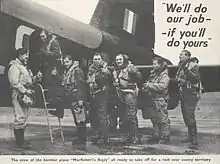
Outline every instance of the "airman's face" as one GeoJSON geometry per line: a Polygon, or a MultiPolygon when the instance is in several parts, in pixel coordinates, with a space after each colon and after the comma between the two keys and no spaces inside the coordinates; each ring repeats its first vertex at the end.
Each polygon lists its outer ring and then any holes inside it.
{"type": "Polygon", "coordinates": [[[119,66],[119,67],[123,65],[124,61],[124,59],[122,55],[118,55],[117,57],[116,55],[116,65],[119,66]]]}
{"type": "Polygon", "coordinates": [[[22,62],[27,63],[29,59],[29,53],[28,52],[22,55],[19,55],[19,60],[22,62]]]}
{"type": "Polygon", "coordinates": [[[180,61],[184,61],[188,59],[190,57],[188,56],[186,51],[181,51],[179,58],[180,61]]]}
{"type": "Polygon", "coordinates": [[[67,57],[63,59],[65,60],[63,62],[65,67],[68,68],[73,64],[73,61],[71,60],[67,57]]]}
{"type": "Polygon", "coordinates": [[[47,36],[44,30],[40,33],[40,38],[44,41],[46,41],[47,37],[47,36]]]}
{"type": "Polygon", "coordinates": [[[157,60],[153,60],[153,70],[155,70],[155,71],[159,69],[161,66],[158,62],[157,60]]]}
{"type": "Polygon", "coordinates": [[[102,59],[100,55],[95,55],[93,58],[93,63],[96,65],[100,65],[102,61],[102,59]]]}

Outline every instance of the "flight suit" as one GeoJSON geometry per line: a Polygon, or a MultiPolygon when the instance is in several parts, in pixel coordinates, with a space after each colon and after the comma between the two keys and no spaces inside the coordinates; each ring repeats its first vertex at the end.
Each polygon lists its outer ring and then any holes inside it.
{"type": "Polygon", "coordinates": [[[128,134],[127,139],[126,137],[126,142],[138,143],[140,140],[138,136],[138,129],[137,108],[137,100],[138,90],[137,85],[136,83],[142,79],[142,75],[141,74],[132,64],[129,64],[121,68],[115,68],[113,72],[113,84],[116,88],[118,97],[120,101],[120,106],[118,110],[122,110],[123,114],[122,121],[127,127],[127,129],[125,129],[128,134]]]}
{"type": "Polygon", "coordinates": [[[188,141],[191,142],[191,148],[196,148],[194,146],[198,144],[197,141],[197,127],[195,117],[195,111],[197,103],[199,99],[199,93],[200,77],[198,64],[189,59],[187,60],[179,63],[179,68],[177,72],[176,79],[178,82],[180,89],[180,93],[181,107],[183,118],[185,123],[188,128],[188,141]]]}
{"type": "Polygon", "coordinates": [[[151,96],[152,100],[152,107],[144,110],[148,110],[148,114],[150,115],[154,130],[154,134],[153,138],[156,140],[165,141],[169,141],[170,133],[170,120],[168,116],[167,105],[168,107],[168,97],[169,99],[168,92],[168,87],[170,79],[168,75],[168,70],[166,69],[156,71],[152,71],[149,80],[144,85],[143,83],[144,89],[151,96]]]}
{"type": "Polygon", "coordinates": [[[91,109],[90,118],[92,127],[98,132],[98,137],[93,141],[96,143],[101,143],[107,144],[109,141],[109,129],[108,112],[108,108],[109,88],[110,73],[107,67],[107,65],[104,61],[101,65],[97,66],[93,64],[90,66],[88,74],[88,82],[90,89],[90,97],[91,109]]]}
{"type": "Polygon", "coordinates": [[[58,87],[59,87],[62,80],[63,79],[57,78],[58,77],[52,75],[52,71],[55,69],[62,77],[63,70],[61,64],[62,66],[62,54],[61,49],[59,43],[56,39],[55,37],[51,38],[48,38],[48,40],[46,40],[44,44],[38,53],[39,59],[40,57],[41,70],[43,74],[43,78],[42,80],[44,88],[48,89],[47,96],[50,101],[54,93],[55,95],[54,90],[58,87]]]}
{"type": "Polygon", "coordinates": [[[24,140],[24,132],[27,122],[28,116],[30,115],[29,104],[30,106],[33,102],[33,98],[32,100],[29,94],[29,96],[24,93],[31,87],[33,83],[37,82],[39,80],[35,75],[34,77],[31,71],[31,70],[27,68],[27,66],[23,64],[20,60],[16,58],[17,59],[13,60],[9,63],[8,78],[10,85],[12,89],[12,101],[14,112],[15,119],[14,122],[14,132],[16,140],[16,144],[21,146],[23,144],[24,140]],[[23,100],[26,101],[25,103],[19,98],[23,96],[23,100]],[[27,98],[24,100],[25,96],[27,98]]]}

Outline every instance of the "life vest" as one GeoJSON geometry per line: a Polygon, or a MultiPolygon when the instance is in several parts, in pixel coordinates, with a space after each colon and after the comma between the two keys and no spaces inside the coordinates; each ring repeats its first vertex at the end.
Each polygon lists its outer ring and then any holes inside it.
{"type": "Polygon", "coordinates": [[[176,78],[179,83],[180,86],[184,86],[188,88],[194,87],[199,88],[200,86],[199,87],[200,83],[200,79],[198,82],[193,83],[188,79],[187,78],[187,77],[184,71],[184,67],[186,67],[190,70],[194,68],[193,67],[197,66],[197,63],[193,62],[190,59],[185,62],[180,64],[179,67],[178,71],[177,72],[176,78]]]}
{"type": "Polygon", "coordinates": [[[73,89],[76,88],[76,82],[75,75],[76,67],[78,67],[78,64],[76,63],[74,63],[69,69],[64,71],[63,77],[62,84],[66,89],[71,89],[69,88],[73,89]]]}
{"type": "MultiPolygon", "coordinates": [[[[12,60],[9,64],[10,68],[8,69],[9,71],[13,64],[17,69],[18,69],[20,74],[19,77],[19,81],[21,85],[26,86],[31,85],[33,82],[33,74],[30,69],[29,69],[22,64],[21,63],[19,60],[20,59],[14,59],[16,60],[12,60]]],[[[9,80],[9,83],[11,83],[11,80],[10,82],[11,78],[9,77],[8,76],[9,80]]]]}
{"type": "MultiPolygon", "coordinates": [[[[22,64],[19,59],[15,59],[17,60],[12,60],[9,64],[10,67],[8,71],[14,66],[19,70],[19,76],[18,82],[27,89],[31,88],[33,83],[33,75],[30,69],[29,69],[22,64]]],[[[32,95],[27,95],[24,93],[19,93],[16,88],[13,87],[13,75],[8,74],[8,77],[10,85],[12,89],[12,95],[17,95],[17,98],[20,103],[26,106],[30,106],[34,104],[35,102],[34,94],[32,95]]]]}
{"type": "Polygon", "coordinates": [[[100,90],[101,88],[101,91],[106,84],[105,80],[108,80],[108,78],[108,77],[102,76],[104,75],[103,72],[108,72],[107,63],[103,62],[102,64],[102,68],[99,68],[93,65],[91,65],[89,69],[88,78],[87,82],[88,82],[91,90],[92,87],[92,90],[100,90]],[[107,79],[104,79],[106,78],[107,78],[107,79]]]}
{"type": "Polygon", "coordinates": [[[117,88],[115,89],[120,89],[120,91],[127,92],[133,92],[137,93],[138,91],[137,85],[135,81],[129,76],[128,66],[123,69],[117,70],[115,70],[113,72],[113,78],[114,82],[113,82],[115,87],[117,88]]]}

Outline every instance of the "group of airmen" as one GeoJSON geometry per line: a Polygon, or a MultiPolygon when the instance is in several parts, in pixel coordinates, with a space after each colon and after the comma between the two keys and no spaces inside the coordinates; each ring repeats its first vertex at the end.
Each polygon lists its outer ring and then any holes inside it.
{"type": "Polygon", "coordinates": [[[197,129],[195,117],[195,110],[199,97],[200,78],[198,65],[198,61],[193,60],[191,53],[187,50],[182,50],[179,57],[180,60],[176,77],[171,79],[168,74],[167,64],[162,58],[158,57],[153,58],[153,65],[148,80],[144,81],[142,73],[137,69],[125,54],[121,53],[116,56],[113,69],[109,69],[108,65],[103,59],[101,53],[96,53],[93,57],[93,62],[89,68],[86,76],[79,66],[79,62],[74,60],[71,55],[63,55],[56,39],[51,33],[50,35],[43,29],[39,34],[44,43],[36,53],[31,58],[35,58],[40,60],[40,64],[39,69],[35,69],[30,63],[29,65],[29,50],[22,48],[18,49],[16,56],[9,64],[7,68],[8,79],[12,90],[12,100],[15,118],[14,125],[15,146],[21,148],[26,148],[30,147],[30,143],[24,140],[24,132],[30,112],[29,108],[33,105],[35,92],[33,87],[35,83],[42,83],[45,88],[49,89],[48,94],[48,100],[54,106],[56,110],[50,110],[49,113],[59,118],[64,118],[64,108],[69,107],[72,112],[77,130],[77,139],[73,140],[72,144],[85,144],[87,139],[86,130],[86,124],[90,123],[92,128],[95,130],[97,135],[91,140],[95,144],[109,145],[110,117],[112,111],[116,112],[115,115],[120,117],[121,126],[127,134],[123,141],[127,144],[141,144],[141,138],[138,131],[138,120],[137,116],[138,104],[138,97],[140,93],[144,93],[147,104],[143,105],[142,114],[150,118],[153,126],[154,132],[151,138],[148,138],[147,142],[152,143],[170,144],[170,121],[168,111],[169,94],[168,89],[171,83],[178,86],[183,118],[185,123],[188,128],[188,137],[182,142],[189,142],[190,148],[197,149],[197,129]],[[61,67],[55,64],[61,62],[61,67]],[[110,106],[113,109],[109,110],[110,106]]]}

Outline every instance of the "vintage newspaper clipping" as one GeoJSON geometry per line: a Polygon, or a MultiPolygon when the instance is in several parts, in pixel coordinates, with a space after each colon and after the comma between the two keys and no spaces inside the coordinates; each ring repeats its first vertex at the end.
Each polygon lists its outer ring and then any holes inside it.
{"type": "Polygon", "coordinates": [[[89,163],[113,163],[122,164],[126,163],[173,164],[219,164],[220,156],[220,57],[219,51],[220,21],[218,16],[220,4],[220,0],[93,0],[0,0],[0,155],[0,163],[15,164],[26,163],[31,164],[43,163],[47,164],[64,163],[89,163]]]}

